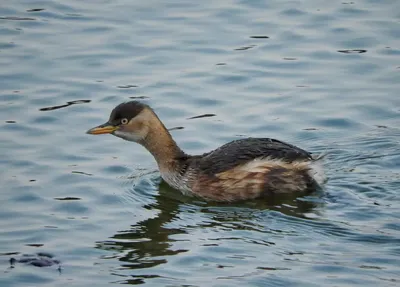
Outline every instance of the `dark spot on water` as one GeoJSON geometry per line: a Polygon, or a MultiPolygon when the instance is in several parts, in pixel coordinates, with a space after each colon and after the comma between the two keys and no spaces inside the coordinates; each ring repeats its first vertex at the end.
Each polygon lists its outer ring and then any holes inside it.
{"type": "Polygon", "coordinates": [[[387,126],[383,125],[376,125],[376,127],[381,128],[389,128],[387,126]]]}
{"type": "Polygon", "coordinates": [[[284,57],[283,60],[289,60],[294,61],[292,60],[297,60],[297,58],[291,57],[284,57]]]}
{"type": "Polygon", "coordinates": [[[96,82],[101,83],[105,81],[102,80],[96,80],[96,82]]]}
{"type": "Polygon", "coordinates": [[[185,129],[184,128],[184,127],[178,126],[180,127],[175,127],[167,129],[170,131],[177,130],[185,129]]]}
{"type": "Polygon", "coordinates": [[[218,264],[216,267],[220,269],[227,268],[232,268],[235,266],[224,265],[218,264]]]}
{"type": "Polygon", "coordinates": [[[219,66],[228,65],[225,63],[220,62],[222,63],[218,63],[215,65],[219,66]]]}
{"type": "Polygon", "coordinates": [[[121,89],[126,89],[138,87],[137,85],[122,85],[120,86],[116,86],[121,89]]]}
{"type": "Polygon", "coordinates": [[[342,4],[347,4],[351,5],[355,3],[353,2],[342,2],[342,4]]]}
{"type": "Polygon", "coordinates": [[[26,246],[35,247],[41,247],[45,245],[43,244],[26,244],[26,246]]]}
{"type": "Polygon", "coordinates": [[[77,200],[81,200],[81,198],[75,197],[64,197],[62,198],[58,197],[53,199],[56,199],[54,200],[68,201],[77,200]]]}
{"type": "Polygon", "coordinates": [[[114,282],[117,283],[118,283],[126,285],[138,285],[145,284],[145,280],[141,279],[129,279],[127,280],[114,282]]]}
{"type": "Polygon", "coordinates": [[[310,86],[304,85],[298,85],[296,87],[303,88],[307,88],[310,86]]]}
{"type": "Polygon", "coordinates": [[[56,264],[60,263],[56,260],[52,260],[44,259],[36,259],[38,260],[33,260],[29,263],[32,265],[38,267],[48,267],[54,265],[52,264],[56,264]]]}
{"type": "Polygon", "coordinates": [[[35,254],[23,254],[19,259],[17,258],[10,258],[9,261],[12,268],[17,263],[24,263],[38,267],[48,267],[56,264],[60,264],[60,260],[53,259],[54,255],[46,252],[39,252],[35,254]]]}
{"type": "Polygon", "coordinates": [[[44,8],[32,8],[34,9],[29,9],[25,11],[27,12],[37,12],[45,10],[44,8]]]}
{"type": "Polygon", "coordinates": [[[268,36],[264,36],[261,35],[257,36],[250,36],[250,38],[257,39],[267,39],[270,37],[268,36]]]}
{"type": "Polygon", "coordinates": [[[52,258],[55,256],[51,253],[45,252],[38,252],[37,254],[38,256],[42,256],[50,258],[52,258]]]}
{"type": "Polygon", "coordinates": [[[12,120],[8,120],[4,122],[8,123],[16,123],[16,121],[12,120]]]}
{"type": "Polygon", "coordinates": [[[75,174],[79,174],[83,175],[92,176],[93,174],[83,172],[79,171],[71,171],[71,173],[75,174]]]}
{"type": "Polygon", "coordinates": [[[378,266],[366,265],[363,265],[359,266],[359,268],[368,269],[385,269],[383,268],[378,266]]]}
{"type": "Polygon", "coordinates": [[[314,130],[319,130],[316,128],[304,128],[303,130],[313,131],[314,130]]]}
{"type": "Polygon", "coordinates": [[[43,227],[46,228],[56,229],[59,227],[55,226],[54,226],[47,225],[43,227]]]}
{"type": "Polygon", "coordinates": [[[78,104],[89,103],[92,101],[90,100],[76,100],[74,101],[70,101],[65,104],[61,105],[54,106],[42,108],[38,110],[42,111],[47,111],[54,110],[67,107],[73,105],[78,104]]]}
{"type": "Polygon", "coordinates": [[[8,20],[23,21],[35,21],[36,19],[34,18],[24,17],[8,16],[6,17],[0,17],[0,20],[8,20]]]}
{"type": "Polygon", "coordinates": [[[188,118],[186,119],[195,119],[199,118],[212,117],[216,116],[216,114],[205,114],[201,115],[195,116],[188,118]]]}
{"type": "Polygon", "coordinates": [[[268,267],[258,267],[255,269],[264,270],[270,271],[283,270],[292,270],[289,268],[284,268],[268,267]]]}
{"type": "Polygon", "coordinates": [[[144,96],[132,96],[128,98],[135,99],[146,99],[150,97],[144,96]]]}
{"type": "Polygon", "coordinates": [[[37,180],[34,179],[30,179],[29,182],[35,182],[37,180]]]}
{"type": "Polygon", "coordinates": [[[358,54],[362,53],[366,53],[368,51],[364,49],[353,49],[351,50],[338,50],[338,52],[342,53],[351,54],[358,53],[358,54]]]}
{"type": "Polygon", "coordinates": [[[239,51],[248,50],[252,48],[256,47],[256,45],[248,45],[250,46],[245,46],[238,48],[237,48],[233,50],[239,51]]]}
{"type": "Polygon", "coordinates": [[[304,252],[299,252],[285,251],[284,254],[289,255],[304,255],[304,252]]]}
{"type": "Polygon", "coordinates": [[[14,90],[13,93],[20,93],[20,91],[18,90],[14,90]]]}
{"type": "Polygon", "coordinates": [[[7,252],[5,253],[0,253],[0,256],[4,256],[17,255],[21,253],[19,252],[7,252]]]}

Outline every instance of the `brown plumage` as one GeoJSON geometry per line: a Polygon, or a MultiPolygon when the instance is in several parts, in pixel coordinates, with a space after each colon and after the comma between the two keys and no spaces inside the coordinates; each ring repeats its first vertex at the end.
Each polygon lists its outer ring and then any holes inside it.
{"type": "Polygon", "coordinates": [[[277,194],[289,194],[306,192],[324,181],[322,171],[309,152],[292,145],[274,139],[264,138],[250,138],[233,141],[224,145],[217,149],[206,154],[194,156],[186,154],[179,148],[166,128],[150,107],[137,101],[133,101],[118,105],[112,112],[108,122],[88,131],[89,134],[100,134],[109,133],[127,140],[136,142],[144,146],[154,157],[157,162],[162,178],[171,186],[186,194],[194,194],[207,200],[220,201],[235,201],[273,196],[277,194]]]}

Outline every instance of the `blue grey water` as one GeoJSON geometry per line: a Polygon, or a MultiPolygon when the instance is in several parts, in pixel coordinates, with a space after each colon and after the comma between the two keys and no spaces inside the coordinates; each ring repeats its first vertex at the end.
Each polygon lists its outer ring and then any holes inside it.
{"type": "Polygon", "coordinates": [[[279,1],[242,0],[214,1],[105,0],[101,1],[17,0],[0,3],[0,184],[0,286],[112,286],[122,284],[147,284],[153,286],[400,286],[400,4],[399,0],[279,1]],[[315,153],[326,153],[325,170],[329,179],[323,192],[306,197],[276,202],[251,202],[232,204],[214,204],[184,196],[162,183],[154,159],[141,146],[110,136],[88,136],[86,130],[105,121],[114,105],[136,97],[152,106],[184,150],[190,153],[203,153],[228,141],[244,137],[271,137],[290,142],[315,153]],[[41,252],[53,254],[62,264],[42,268],[18,262],[11,268],[9,259],[41,252]],[[190,119],[205,114],[214,115],[190,119]]]}

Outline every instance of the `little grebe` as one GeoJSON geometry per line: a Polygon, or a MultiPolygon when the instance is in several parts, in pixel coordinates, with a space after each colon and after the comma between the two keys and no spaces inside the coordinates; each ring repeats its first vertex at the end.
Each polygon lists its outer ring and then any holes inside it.
{"type": "Polygon", "coordinates": [[[272,196],[276,194],[300,193],[311,189],[321,184],[324,180],[322,170],[316,159],[308,152],[295,146],[274,139],[264,138],[251,138],[236,140],[226,144],[213,151],[200,155],[189,155],[183,152],[174,141],[168,130],[149,106],[136,101],[131,101],[119,105],[113,109],[108,122],[87,131],[88,134],[112,134],[123,139],[141,144],[152,154],[157,162],[162,178],[171,186],[185,194],[193,194],[208,200],[228,202],[272,196]]]}

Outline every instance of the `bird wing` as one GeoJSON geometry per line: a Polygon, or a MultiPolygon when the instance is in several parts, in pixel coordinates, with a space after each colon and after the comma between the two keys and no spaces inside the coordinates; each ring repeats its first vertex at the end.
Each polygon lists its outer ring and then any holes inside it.
{"type": "Polygon", "coordinates": [[[245,163],[258,158],[262,158],[277,159],[289,163],[296,161],[312,160],[311,153],[290,144],[278,140],[267,138],[248,138],[233,141],[222,146],[215,150],[200,156],[196,156],[192,158],[192,164],[197,166],[201,171],[211,175],[219,173],[228,170],[245,163]]]}

